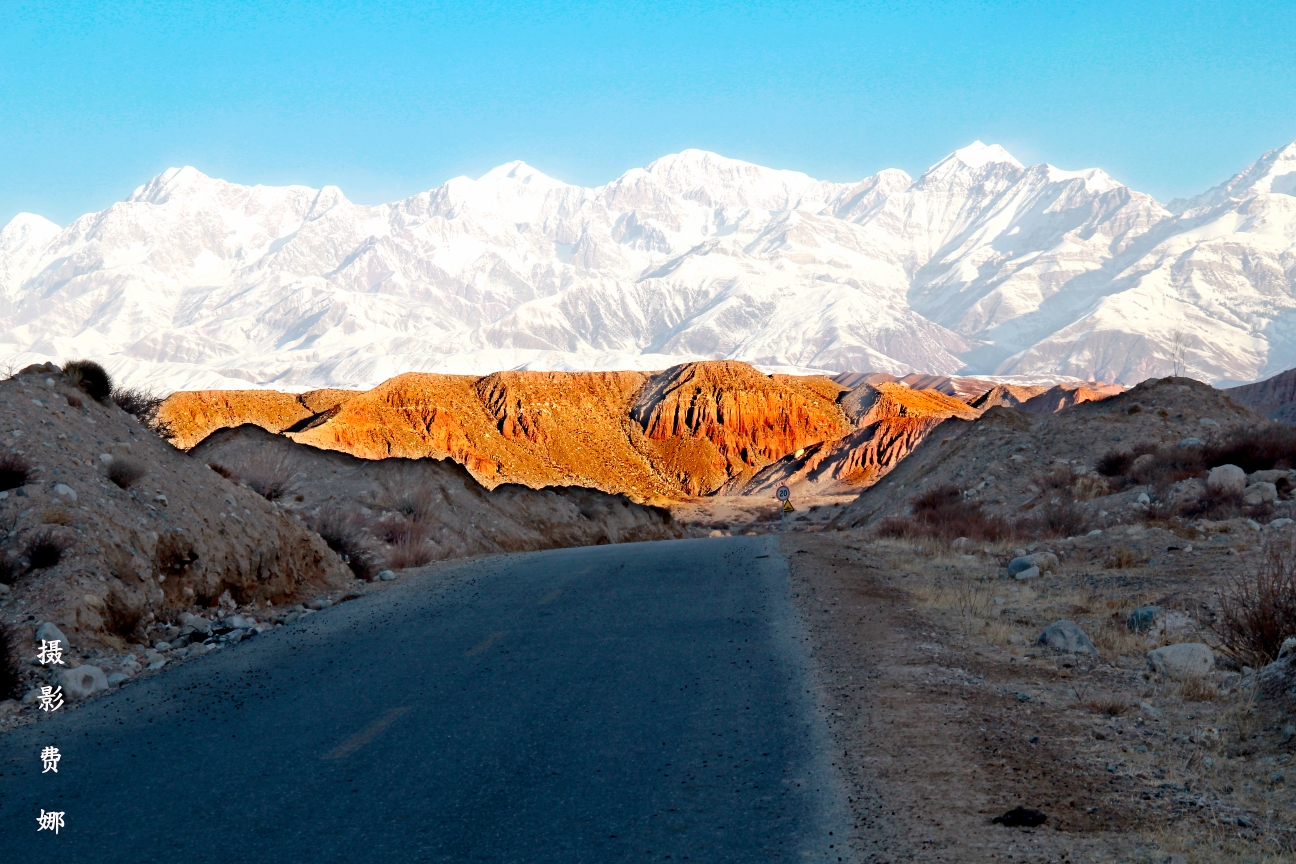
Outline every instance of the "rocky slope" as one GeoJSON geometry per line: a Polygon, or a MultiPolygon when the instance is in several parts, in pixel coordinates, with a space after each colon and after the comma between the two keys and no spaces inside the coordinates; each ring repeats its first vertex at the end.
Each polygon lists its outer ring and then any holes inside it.
{"type": "Polygon", "coordinates": [[[212,179],[191,168],[168,169],[113,206],[63,227],[24,213],[0,230],[0,363],[19,365],[50,357],[98,356],[128,383],[179,388],[371,386],[406,371],[485,374],[500,369],[656,369],[707,358],[745,360],[771,371],[1061,375],[1127,383],[1179,369],[1205,381],[1248,381],[1296,364],[1296,344],[1275,335],[1296,298],[1291,266],[1296,225],[1296,144],[1269,152],[1229,181],[1195,199],[1163,205],[1096,170],[1066,171],[1047,164],[1023,166],[1002,148],[977,142],[948,156],[916,179],[890,169],[856,183],[835,184],[697,151],[669,155],[592,190],[563,184],[522,163],[505,164],[474,181],[463,177],[394,204],[357,206],[335,188],[247,187],[212,179]]]}
{"type": "Polygon", "coordinates": [[[851,425],[834,401],[843,388],[826,379],[763,375],[745,364],[719,362],[682,365],[653,375],[634,372],[582,373],[503,372],[483,377],[406,374],[305,418],[286,395],[265,404],[225,393],[177,394],[165,401],[158,417],[175,430],[181,447],[220,428],[249,423],[286,434],[297,442],[367,458],[449,458],[463,465],[488,489],[511,482],[531,486],[586,486],[645,500],[707,494],[737,476],[748,475],[790,452],[843,435],[851,425]]]}
{"type": "Polygon", "coordinates": [[[0,496],[0,616],[8,623],[53,620],[80,653],[105,645],[119,650],[143,637],[149,627],[194,606],[293,603],[300,593],[344,588],[355,581],[341,559],[314,533],[251,490],[237,486],[165,442],[113,404],[100,404],[69,385],[56,367],[32,367],[0,383],[0,456],[31,468],[26,478],[11,476],[0,496]]]}
{"type": "Polygon", "coordinates": [[[1141,489],[1112,489],[1092,470],[1098,459],[1111,451],[1130,451],[1141,445],[1168,445],[1208,438],[1220,432],[1261,422],[1264,418],[1229,398],[1225,392],[1186,378],[1152,379],[1125,392],[1100,401],[1080,403],[1056,413],[1039,415],[1002,407],[991,408],[975,420],[952,420],[934,429],[909,456],[838,515],[837,524],[863,526],[909,512],[913,498],[926,490],[952,485],[963,491],[966,499],[981,502],[987,512],[1011,518],[1042,511],[1063,487],[1071,489],[1083,475],[1090,478],[1081,497],[1088,517],[1096,520],[1098,511],[1112,513],[1132,505],[1141,489]],[[1061,481],[1050,477],[1060,471],[1061,481]]]}
{"type": "Polygon", "coordinates": [[[1236,401],[1267,417],[1287,423],[1296,423],[1296,369],[1290,369],[1263,381],[1252,384],[1230,388],[1225,392],[1236,401]]]}

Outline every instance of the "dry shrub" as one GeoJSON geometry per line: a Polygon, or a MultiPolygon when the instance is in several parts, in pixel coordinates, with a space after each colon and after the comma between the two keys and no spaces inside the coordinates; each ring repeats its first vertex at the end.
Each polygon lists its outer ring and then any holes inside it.
{"type": "Polygon", "coordinates": [[[1070,493],[1075,477],[1070,467],[1066,465],[1056,465],[1048,471],[1034,476],[1031,480],[1045,492],[1061,492],[1070,493]]]}
{"type": "Polygon", "coordinates": [[[139,460],[124,456],[115,456],[109,464],[106,471],[108,479],[120,488],[125,489],[142,479],[148,473],[145,465],[139,460]]]}
{"type": "Polygon", "coordinates": [[[29,563],[29,568],[33,570],[49,568],[58,565],[65,551],[72,545],[69,540],[51,529],[41,529],[30,536],[24,548],[24,555],[29,563]]]}
{"type": "Polygon", "coordinates": [[[62,371],[67,381],[97,401],[104,402],[113,394],[113,383],[110,375],[101,365],[93,361],[83,360],[73,360],[64,364],[62,371]]]}
{"type": "Polygon", "coordinates": [[[24,486],[29,481],[32,470],[30,462],[21,455],[12,452],[0,454],[0,491],[7,491],[24,486]]]}
{"type": "Polygon", "coordinates": [[[1117,696],[1103,696],[1090,698],[1081,706],[1092,712],[1111,716],[1119,716],[1125,713],[1129,708],[1129,703],[1117,696]]]}
{"type": "Polygon", "coordinates": [[[413,471],[404,468],[397,473],[380,478],[379,506],[386,510],[394,511],[416,520],[422,521],[434,516],[437,510],[442,504],[442,494],[428,479],[416,476],[413,471]]]}
{"type": "Polygon", "coordinates": [[[1097,473],[1087,473],[1077,477],[1072,487],[1073,496],[1079,500],[1090,500],[1111,494],[1112,490],[1106,480],[1097,473]]]}
{"type": "Polygon", "coordinates": [[[275,500],[292,494],[296,488],[297,463],[292,454],[275,449],[261,449],[233,466],[232,471],[240,480],[255,492],[268,500],[275,500]]]}
{"type": "Polygon", "coordinates": [[[125,412],[150,425],[163,401],[161,397],[147,390],[136,388],[126,388],[118,387],[113,389],[111,396],[113,402],[125,412]]]}
{"type": "Polygon", "coordinates": [[[1222,521],[1242,516],[1256,515],[1257,508],[1248,509],[1243,506],[1241,493],[1227,493],[1215,491],[1208,491],[1197,498],[1179,502],[1173,509],[1173,514],[1191,519],[1207,519],[1215,521],[1222,521]]]}
{"type": "Polygon", "coordinates": [[[1067,537],[1085,533],[1088,529],[1089,523],[1083,511],[1068,499],[1055,499],[1044,506],[1039,514],[1022,527],[1036,536],[1067,537]]]}
{"type": "Polygon", "coordinates": [[[18,640],[13,630],[0,622],[0,700],[21,698],[22,683],[20,650],[18,640]]]}
{"type": "Polygon", "coordinates": [[[311,519],[311,526],[334,552],[339,554],[358,578],[370,580],[375,576],[377,560],[363,517],[359,514],[336,505],[327,505],[319,510],[311,519]]]}
{"type": "Polygon", "coordinates": [[[1220,691],[1210,680],[1208,676],[1192,676],[1184,679],[1180,684],[1179,691],[1180,699],[1185,702],[1207,702],[1216,700],[1220,695],[1220,691]]]}
{"type": "Polygon", "coordinates": [[[208,463],[209,468],[222,477],[233,482],[237,482],[236,474],[228,468],[218,463],[208,463]]]}
{"type": "Polygon", "coordinates": [[[1275,660],[1283,641],[1296,633],[1296,541],[1270,537],[1265,540],[1258,567],[1252,572],[1230,574],[1218,598],[1219,612],[1208,624],[1221,641],[1224,652],[1242,663],[1257,668],[1275,660]]]}
{"type": "Polygon", "coordinates": [[[1113,549],[1106,560],[1103,565],[1105,569],[1125,569],[1138,566],[1138,560],[1134,551],[1128,547],[1118,547],[1113,549]]]}
{"type": "Polygon", "coordinates": [[[879,532],[882,536],[899,537],[928,537],[952,541],[959,537],[967,537],[972,540],[994,542],[1010,538],[1013,532],[1011,523],[1003,517],[984,512],[981,502],[967,499],[955,485],[944,485],[925,491],[911,501],[912,513],[907,516],[890,517],[882,521],[879,532]]]}

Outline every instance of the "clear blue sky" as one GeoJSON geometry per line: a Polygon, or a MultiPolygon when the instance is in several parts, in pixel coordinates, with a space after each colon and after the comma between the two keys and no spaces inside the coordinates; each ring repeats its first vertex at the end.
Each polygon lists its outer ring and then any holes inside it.
{"type": "Polygon", "coordinates": [[[184,164],[239,183],[337,185],[358,203],[389,201],[519,158],[564,181],[595,185],[664,154],[692,146],[833,180],[857,179],[889,166],[916,173],[974,138],[1003,144],[1023,162],[1046,161],[1067,168],[1097,166],[1162,200],[1203,191],[1296,134],[1296,2],[946,3],[419,3],[55,2],[0,2],[0,224],[23,209],[63,222],[111,203],[166,167],[184,164]]]}

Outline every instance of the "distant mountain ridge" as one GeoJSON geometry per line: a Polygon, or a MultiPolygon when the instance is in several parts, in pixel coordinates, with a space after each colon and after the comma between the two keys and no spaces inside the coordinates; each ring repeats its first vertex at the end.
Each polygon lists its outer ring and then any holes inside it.
{"type": "Polygon", "coordinates": [[[503,369],[656,370],[699,359],[741,359],[768,371],[1003,376],[1044,384],[1064,377],[1130,383],[1175,372],[1215,383],[1249,382],[1296,364],[1296,144],[1272,151],[1216,189],[1165,206],[1094,169],[1067,172],[1047,164],[1025,167],[999,146],[975,143],[950,155],[917,178],[889,169],[856,183],[832,183],[693,150],[665,157],[594,189],[563,184],[518,161],[473,180],[461,177],[399,202],[372,207],[353,204],[335,187],[246,187],[211,178],[190,167],[166,170],[117,204],[62,227],[25,213],[0,230],[0,362],[14,365],[83,355],[103,360],[121,379],[162,389],[367,387],[409,370],[480,375],[503,369]]]}

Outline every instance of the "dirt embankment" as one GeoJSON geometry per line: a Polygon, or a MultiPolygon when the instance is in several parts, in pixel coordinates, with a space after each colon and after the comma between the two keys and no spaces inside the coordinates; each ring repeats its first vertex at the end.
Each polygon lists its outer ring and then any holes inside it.
{"type": "Polygon", "coordinates": [[[624,497],[578,487],[537,489],[506,483],[488,491],[462,466],[450,460],[392,458],[369,460],[301,444],[248,425],[216,432],[191,451],[191,456],[254,486],[272,484],[281,490],[282,510],[314,526],[324,511],[329,510],[342,533],[350,532],[352,546],[342,550],[374,556],[372,570],[408,568],[439,560],[482,554],[678,538],[688,530],[662,508],[633,503],[624,497]]]}
{"type": "Polygon", "coordinates": [[[149,431],[111,402],[102,405],[68,384],[55,366],[31,367],[0,383],[0,431],[3,454],[26,472],[24,477],[11,477],[0,497],[0,577],[4,619],[9,625],[52,620],[81,652],[101,644],[120,650],[129,642],[143,640],[146,627],[183,609],[213,604],[223,596],[237,605],[293,602],[300,592],[343,587],[354,580],[341,560],[320,538],[251,490],[237,486],[149,431]]]}

